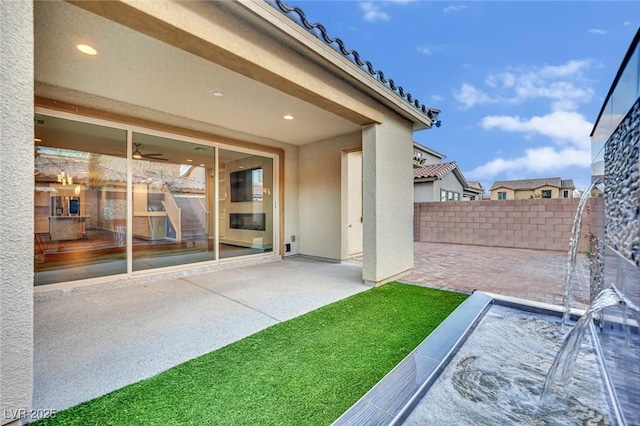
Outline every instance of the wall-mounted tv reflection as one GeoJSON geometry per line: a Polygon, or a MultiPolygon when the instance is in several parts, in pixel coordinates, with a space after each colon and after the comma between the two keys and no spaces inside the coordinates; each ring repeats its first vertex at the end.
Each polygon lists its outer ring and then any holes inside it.
{"type": "Polygon", "coordinates": [[[242,170],[230,173],[230,196],[231,202],[262,201],[263,173],[262,168],[254,168],[256,169],[242,170]]]}

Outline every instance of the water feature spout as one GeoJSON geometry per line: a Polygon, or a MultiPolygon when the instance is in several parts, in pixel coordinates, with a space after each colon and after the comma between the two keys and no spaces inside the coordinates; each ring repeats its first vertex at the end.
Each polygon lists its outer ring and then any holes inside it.
{"type": "Polygon", "coordinates": [[[563,327],[565,326],[569,317],[571,307],[573,300],[573,284],[572,277],[576,267],[577,254],[582,225],[582,220],[587,202],[589,200],[592,190],[596,187],[602,190],[604,186],[599,182],[594,182],[584,191],[580,199],[572,227],[571,236],[569,244],[568,263],[567,273],[565,277],[564,290],[564,314],[562,320],[563,327]]]}
{"type": "Polygon", "coordinates": [[[546,378],[540,400],[544,402],[548,401],[554,382],[559,378],[563,387],[567,386],[573,374],[576,359],[582,338],[593,316],[605,308],[612,306],[621,305],[632,310],[636,317],[640,319],[640,308],[636,305],[623,294],[612,284],[611,288],[602,290],[589,306],[586,311],[566,337],[560,349],[555,358],[546,378]]]}

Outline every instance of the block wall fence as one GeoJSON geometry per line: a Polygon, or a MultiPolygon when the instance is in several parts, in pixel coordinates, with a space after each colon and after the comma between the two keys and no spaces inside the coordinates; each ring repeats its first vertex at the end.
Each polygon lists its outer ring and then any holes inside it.
{"type": "MultiPolygon", "coordinates": [[[[493,200],[449,202],[427,202],[414,204],[414,242],[446,243],[558,251],[568,251],[572,227],[579,202],[579,198],[562,199],[493,200]]],[[[587,251],[589,244],[591,210],[602,203],[588,203],[584,214],[580,239],[579,252],[587,251]]]]}

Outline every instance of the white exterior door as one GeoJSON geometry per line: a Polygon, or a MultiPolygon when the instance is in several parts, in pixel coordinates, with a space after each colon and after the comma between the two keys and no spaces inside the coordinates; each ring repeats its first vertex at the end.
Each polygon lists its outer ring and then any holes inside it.
{"type": "Polygon", "coordinates": [[[348,200],[347,204],[348,214],[348,255],[351,256],[362,253],[363,249],[363,244],[362,199],[362,151],[352,152],[347,155],[348,181],[348,200]]]}

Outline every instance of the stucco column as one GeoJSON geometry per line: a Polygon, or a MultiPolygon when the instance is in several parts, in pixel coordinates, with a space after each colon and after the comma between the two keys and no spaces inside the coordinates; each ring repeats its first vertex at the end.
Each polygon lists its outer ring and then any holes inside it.
{"type": "Polygon", "coordinates": [[[412,162],[413,148],[411,123],[400,118],[385,116],[384,124],[376,124],[363,127],[362,135],[363,157],[363,210],[364,226],[363,249],[363,278],[368,285],[379,285],[408,273],[413,267],[413,181],[412,162]]]}
{"type": "Polygon", "coordinates": [[[32,1],[0,1],[0,90],[2,101],[0,105],[0,361],[0,424],[12,423],[25,414],[32,401],[33,359],[33,238],[34,157],[33,130],[34,125],[33,84],[34,75],[33,6],[32,1]]]}

